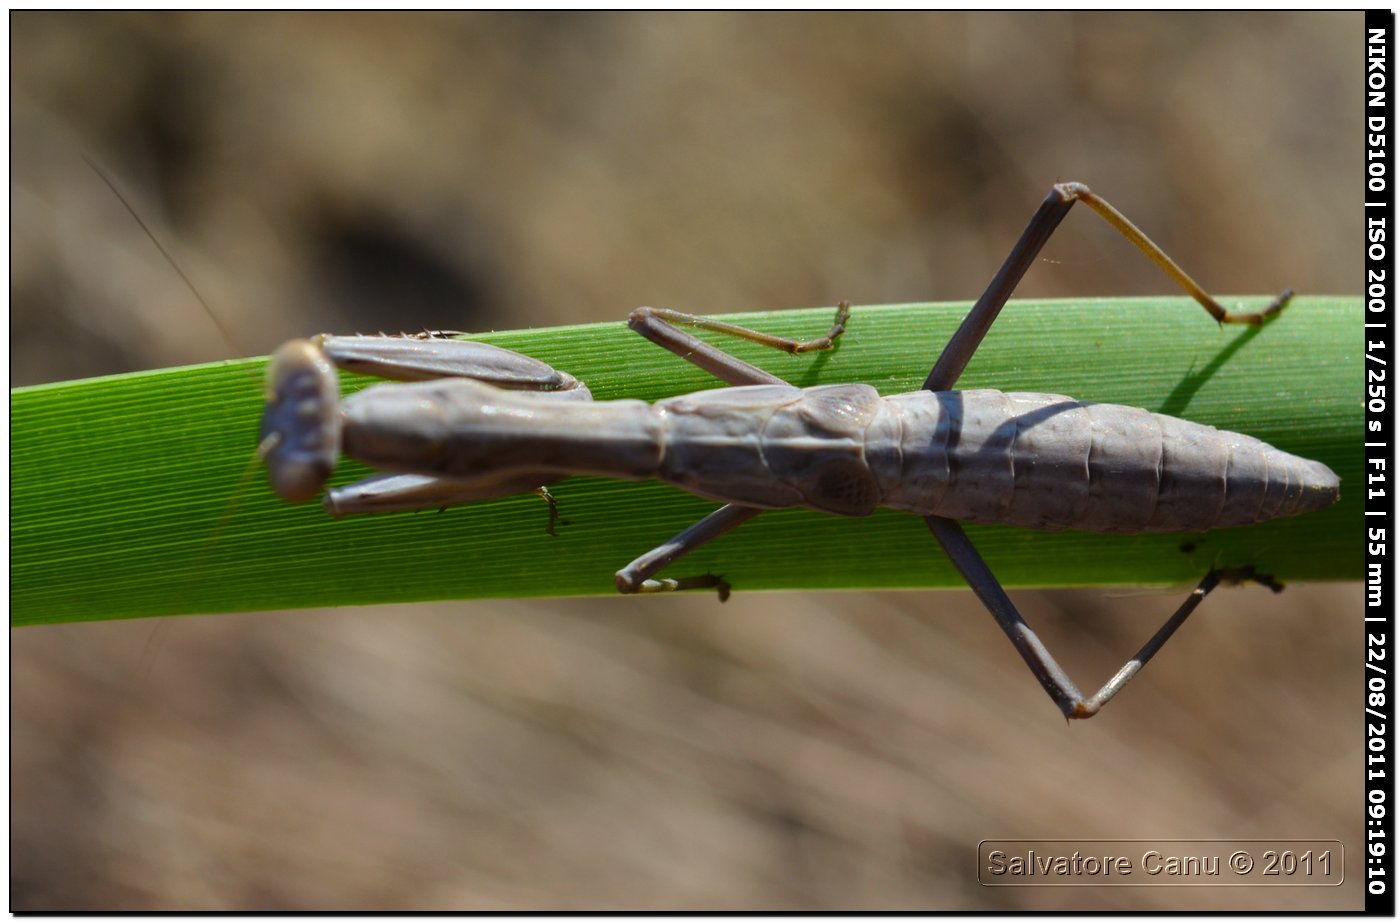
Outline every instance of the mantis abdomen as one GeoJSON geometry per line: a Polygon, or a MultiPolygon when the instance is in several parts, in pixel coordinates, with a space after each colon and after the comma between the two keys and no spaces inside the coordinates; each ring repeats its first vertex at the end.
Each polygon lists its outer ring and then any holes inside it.
{"type": "Polygon", "coordinates": [[[1069,529],[1108,533],[1179,532],[1245,525],[1326,507],[1337,499],[1338,479],[1326,466],[1279,450],[1255,438],[1131,407],[1078,401],[1058,395],[980,390],[908,393],[883,398],[869,385],[843,384],[802,389],[781,384],[714,389],[646,404],[638,401],[587,402],[551,400],[548,394],[509,392],[463,378],[372,388],[344,400],[341,413],[344,451],[376,468],[473,480],[517,470],[661,480],[707,498],[763,508],[803,507],[846,516],[868,515],[880,506],[973,522],[1052,530],[1069,529]]]}

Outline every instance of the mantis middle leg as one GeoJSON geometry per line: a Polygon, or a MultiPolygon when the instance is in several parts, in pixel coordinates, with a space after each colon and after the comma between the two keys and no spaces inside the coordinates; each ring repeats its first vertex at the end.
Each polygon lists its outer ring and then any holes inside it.
{"type": "MultiPolygon", "coordinates": [[[[731,335],[794,354],[831,349],[844,331],[849,317],[849,303],[840,302],[832,327],[825,335],[811,340],[797,340],[773,336],[728,323],[670,310],[645,307],[636,309],[629,318],[629,326],[644,337],[731,385],[787,384],[782,379],[703,341],[679,327],[685,325],[731,335]]],[[[623,593],[649,593],[701,588],[715,588],[722,602],[729,595],[729,585],[720,577],[709,574],[678,579],[652,579],[655,574],[678,559],[755,517],[764,510],[756,507],[727,504],[668,541],[631,562],[615,574],[616,587],[623,593]]]]}

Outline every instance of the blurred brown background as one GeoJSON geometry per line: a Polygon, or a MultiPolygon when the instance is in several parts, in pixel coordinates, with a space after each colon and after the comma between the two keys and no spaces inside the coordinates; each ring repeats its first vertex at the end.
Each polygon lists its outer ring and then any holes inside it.
{"type": "MultiPolygon", "coordinates": [[[[1359,291],[1361,14],[1199,15],[112,15],[12,13],[12,385],[264,353],[283,339],[320,330],[491,329],[619,319],[642,302],[705,312],[976,297],[1054,180],[1081,179],[1112,200],[1215,292],[1359,291]],[[235,341],[226,340],[84,159],[111,173],[220,315],[235,341]]],[[[780,595],[446,605],[89,624],[12,631],[11,908],[641,908],[898,909],[1359,908],[1361,899],[1360,588],[1296,585],[1277,598],[1262,590],[1222,590],[1122,698],[1091,723],[1066,726],[970,593],[780,595]],[[1332,889],[985,889],[974,876],[978,840],[996,838],[1337,838],[1347,843],[1347,882],[1332,889]]],[[[1087,592],[1016,596],[1073,676],[1096,685],[1151,633],[1184,591],[1124,597],[1087,592]]],[[[1040,296],[1156,293],[1170,284],[1100,223],[1076,212],[1021,289],[1040,296]]]]}

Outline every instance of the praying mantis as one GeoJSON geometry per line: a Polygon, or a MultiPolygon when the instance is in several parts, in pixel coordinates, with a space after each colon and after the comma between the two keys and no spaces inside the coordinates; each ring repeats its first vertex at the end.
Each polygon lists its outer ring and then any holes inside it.
{"type": "Polygon", "coordinates": [[[542,362],[489,345],[435,336],[321,336],[282,345],[270,363],[260,448],[274,492],[293,503],[319,495],[342,452],[385,473],[325,493],[325,506],[333,515],[434,508],[536,490],[576,473],[635,480],[653,477],[723,504],[716,512],[618,570],[615,584],[624,593],[713,589],[724,599],[731,587],[713,573],[665,579],[659,571],[767,510],[799,506],[840,516],[864,516],[883,506],[918,514],[1066,718],[1091,718],[1152,658],[1219,582],[1261,578],[1248,569],[1211,570],[1156,634],[1100,690],[1086,697],[1068,678],[1007,596],[958,521],[1115,533],[1186,532],[1245,525],[1324,508],[1339,498],[1339,478],[1323,464],[1290,455],[1251,437],[1123,406],[1080,402],[1058,395],[953,388],[1021,278],[1072,206],[1081,201],[1121,233],[1220,323],[1262,324],[1282,312],[1292,295],[1287,290],[1258,312],[1227,311],[1113,206],[1079,182],[1054,185],[991,282],[933,365],[920,391],[883,397],[866,385],[828,385],[802,390],[685,332],[687,326],[728,334],[797,354],[829,350],[857,319],[843,302],[828,333],[811,340],[789,340],[675,311],[640,307],[629,317],[630,328],[730,385],[648,404],[632,400],[594,402],[584,384],[542,362]],[[341,399],[336,368],[393,379],[341,399]]]}

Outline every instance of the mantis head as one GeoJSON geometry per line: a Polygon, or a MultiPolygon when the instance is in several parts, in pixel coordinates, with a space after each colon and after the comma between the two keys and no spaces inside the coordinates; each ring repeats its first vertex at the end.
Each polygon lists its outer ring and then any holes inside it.
{"type": "Polygon", "coordinates": [[[261,424],[259,453],[266,465],[270,487],[287,502],[303,502],[319,494],[337,463],[340,443],[339,384],[336,370],[321,348],[309,340],[293,340],[280,347],[270,359],[265,388],[267,402],[261,424]]]}

